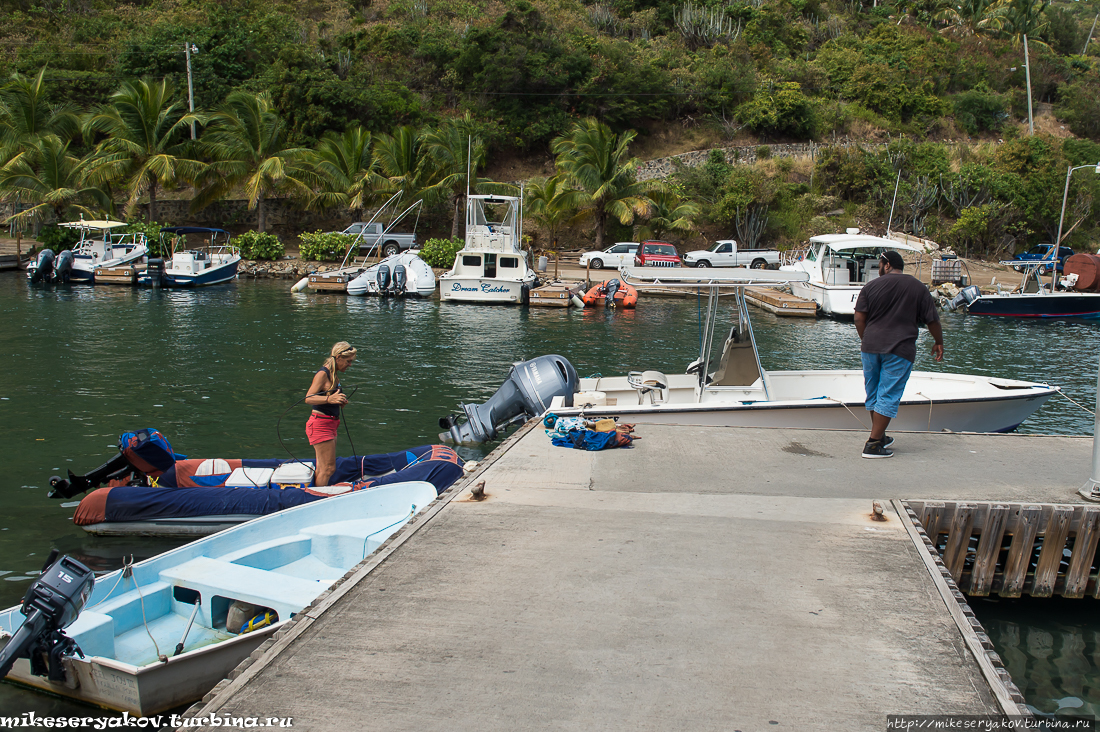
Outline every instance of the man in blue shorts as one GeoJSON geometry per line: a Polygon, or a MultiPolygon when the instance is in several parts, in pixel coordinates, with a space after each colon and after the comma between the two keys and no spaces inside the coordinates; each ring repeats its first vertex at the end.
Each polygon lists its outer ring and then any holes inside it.
{"type": "Polygon", "coordinates": [[[866,408],[871,414],[872,430],[861,456],[865,458],[890,458],[894,453],[887,448],[895,441],[885,433],[889,423],[897,414],[901,399],[916,358],[916,342],[920,323],[924,322],[935,340],[931,351],[936,361],[942,361],[944,351],[942,331],[935,303],[927,287],[912,276],[903,274],[904,262],[898,251],[888,250],[880,256],[880,276],[861,288],[855,307],[854,320],[861,342],[861,351],[866,393],[866,408]]]}

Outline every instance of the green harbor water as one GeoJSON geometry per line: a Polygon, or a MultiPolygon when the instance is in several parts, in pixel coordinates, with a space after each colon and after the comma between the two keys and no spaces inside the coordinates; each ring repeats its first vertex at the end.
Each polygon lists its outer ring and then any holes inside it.
{"type": "MultiPolygon", "coordinates": [[[[97,571],[118,568],[124,556],[147,558],[174,545],[163,541],[91,539],[71,523],[74,503],[47,499],[49,476],[90,470],[115,454],[119,433],[145,427],[160,428],[178,451],[196,457],[249,457],[312,456],[304,435],[305,406],[294,406],[334,341],[347,340],[359,349],[359,358],[343,378],[346,385],[358,387],[344,415],[357,453],[382,452],[438,441],[438,417],[454,411],[460,402],[483,401],[499,387],[513,362],[555,352],[570,359],[581,375],[614,374],[646,368],[679,373],[697,356],[701,312],[697,299],[646,298],[635,311],[532,309],[354,298],[341,295],[289,293],[290,281],[244,281],[189,292],[79,286],[32,289],[19,272],[0,273],[0,494],[0,608],[17,604],[52,547],[80,559],[97,571]]],[[[947,359],[936,365],[928,354],[931,339],[923,333],[916,368],[997,375],[1061,385],[1069,396],[1090,408],[1094,405],[1100,324],[1081,322],[1033,323],[944,315],[947,359]]],[[[859,368],[859,341],[851,323],[781,319],[755,309],[752,313],[765,368],[859,368]]],[[[1057,396],[1019,430],[1031,433],[1091,435],[1093,417],[1066,399],[1057,396]]],[[[0,684],[0,713],[85,711],[81,707],[0,684]]],[[[346,433],[340,430],[339,453],[352,454],[346,433]]],[[[464,457],[480,458],[490,447],[462,450],[464,457]]]]}

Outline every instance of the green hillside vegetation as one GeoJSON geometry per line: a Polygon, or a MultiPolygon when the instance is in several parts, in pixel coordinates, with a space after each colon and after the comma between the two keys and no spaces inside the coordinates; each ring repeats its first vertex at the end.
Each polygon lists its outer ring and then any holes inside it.
{"type": "MultiPolygon", "coordinates": [[[[500,160],[529,161],[523,168],[553,170],[526,190],[535,246],[545,247],[652,235],[681,241],[702,231],[731,233],[744,242],[795,246],[811,234],[885,222],[898,189],[892,228],[943,241],[971,254],[991,256],[1056,236],[1067,166],[1100,163],[1100,86],[1096,41],[1087,43],[1098,8],[1086,3],[1047,4],[1044,0],[870,0],[754,0],[733,2],[460,0],[251,1],[159,0],[119,4],[96,0],[2,0],[0,55],[8,82],[0,92],[0,197],[23,208],[10,222],[20,226],[106,213],[157,221],[157,197],[186,197],[194,212],[224,198],[246,198],[265,230],[264,201],[290,197],[304,208],[348,210],[358,217],[397,191],[405,202],[425,198],[429,228],[441,237],[460,235],[464,190],[512,192],[486,175],[500,160]],[[714,152],[705,164],[662,180],[637,180],[637,151],[663,131],[680,130],[705,146],[813,141],[823,144],[814,160],[758,157],[751,166],[714,152]],[[1027,135],[1028,106],[1023,58],[1027,38],[1033,103],[1052,105],[1057,135],[1027,135]],[[189,112],[185,46],[197,49],[191,56],[195,112],[189,112]]],[[[1067,244],[1092,251],[1100,177],[1084,169],[1072,177],[1066,216],[1067,244]]]]}

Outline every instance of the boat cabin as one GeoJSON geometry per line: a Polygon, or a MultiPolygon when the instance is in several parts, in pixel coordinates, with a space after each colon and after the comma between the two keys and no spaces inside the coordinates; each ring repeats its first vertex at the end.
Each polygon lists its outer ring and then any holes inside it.
{"type": "MultiPolygon", "coordinates": [[[[517,253],[521,251],[520,242],[519,213],[520,199],[515,197],[487,195],[470,195],[466,213],[466,226],[465,251],[475,250],[484,252],[517,253]]],[[[517,265],[501,261],[498,266],[505,268],[517,265]]],[[[488,268],[498,263],[486,260],[483,265],[488,268]]],[[[474,264],[472,260],[468,266],[482,266],[474,264]]],[[[498,275],[484,275],[494,277],[498,275]]]]}
{"type": "Polygon", "coordinates": [[[499,254],[491,252],[463,250],[457,257],[452,271],[454,276],[459,277],[497,278],[518,279],[523,277],[526,269],[524,254],[519,253],[499,254]]]}

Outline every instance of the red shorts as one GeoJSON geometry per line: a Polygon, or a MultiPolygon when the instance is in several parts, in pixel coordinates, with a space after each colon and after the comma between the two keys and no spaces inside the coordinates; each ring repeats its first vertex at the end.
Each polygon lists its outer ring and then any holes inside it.
{"type": "Polygon", "coordinates": [[[306,432],[310,446],[337,439],[337,429],[340,422],[339,417],[332,417],[325,415],[311,414],[306,426],[306,432]]]}

